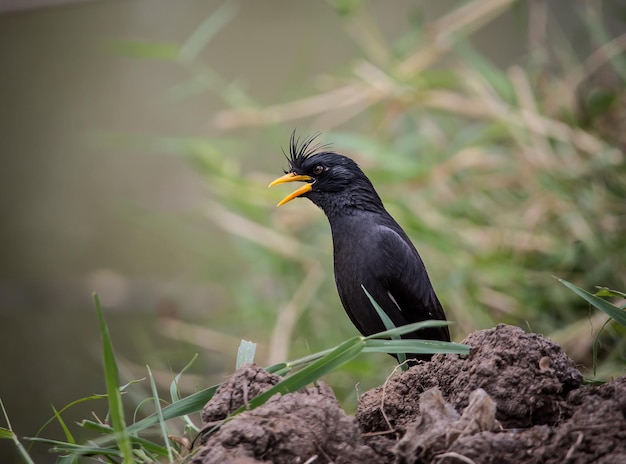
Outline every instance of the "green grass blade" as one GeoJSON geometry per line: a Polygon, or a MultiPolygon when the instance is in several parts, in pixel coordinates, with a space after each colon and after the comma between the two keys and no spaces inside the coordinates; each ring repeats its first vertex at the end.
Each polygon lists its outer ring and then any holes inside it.
{"type": "MultiPolygon", "coordinates": [[[[383,323],[387,331],[397,328],[393,322],[386,313],[374,299],[363,285],[361,287],[372,304],[383,323]]],[[[405,362],[406,360],[406,352],[399,352],[401,353],[396,353],[398,362],[402,365],[402,370],[404,371],[408,369],[408,367],[405,362]]],[[[395,335],[389,337],[395,339],[399,339],[401,336],[395,335]]],[[[401,309],[398,307],[399,311],[401,309]]]]}
{"type": "Polygon", "coordinates": [[[57,460],[57,464],[73,464],[77,463],[77,457],[72,455],[67,455],[63,456],[60,456],[57,460]]]}
{"type": "Polygon", "coordinates": [[[622,325],[626,327],[626,311],[623,310],[607,301],[597,296],[592,294],[581,288],[563,279],[557,278],[557,280],[598,309],[604,312],[613,319],[622,325]]]}
{"type": "Polygon", "coordinates": [[[86,445],[72,444],[56,440],[48,439],[37,437],[27,437],[26,439],[33,442],[48,444],[53,446],[50,450],[51,452],[69,454],[76,456],[85,455],[98,455],[118,457],[122,457],[121,451],[117,448],[104,448],[96,446],[92,444],[86,445]]]}
{"type": "Polygon", "coordinates": [[[253,363],[257,347],[256,343],[251,342],[246,340],[241,340],[240,345],[238,349],[236,363],[236,367],[237,369],[244,364],[249,363],[253,363]]]}
{"type": "MultiPolygon", "coordinates": [[[[61,414],[68,409],[75,405],[85,402],[89,401],[107,399],[107,395],[93,395],[75,400],[65,406],[60,410],[59,409],[59,414],[61,414]]],[[[56,419],[56,414],[43,424],[37,432],[35,436],[39,436],[42,432],[50,423],[56,419]]]]}
{"type": "Polygon", "coordinates": [[[180,398],[178,386],[181,378],[184,373],[188,370],[198,357],[197,352],[192,358],[175,377],[173,381],[171,382],[170,387],[170,396],[173,404],[181,399],[180,398]]]}
{"type": "Polygon", "coordinates": [[[95,422],[87,419],[84,419],[78,423],[79,426],[88,430],[92,430],[104,434],[110,434],[114,433],[114,432],[111,426],[99,422],[95,422]]]}
{"type": "MultiPolygon", "coordinates": [[[[73,457],[91,455],[96,456],[101,455],[111,457],[122,457],[122,454],[118,448],[107,447],[103,446],[96,446],[92,440],[88,445],[80,445],[68,443],[57,440],[52,440],[45,438],[33,437],[26,439],[34,442],[43,443],[54,446],[51,451],[59,453],[69,454],[73,457]]],[[[147,452],[163,457],[167,456],[167,451],[165,448],[145,439],[137,437],[132,437],[132,441],[136,444],[138,450],[143,450],[144,454],[147,452]]],[[[107,433],[114,433],[112,428],[103,428],[95,427],[94,430],[103,430],[107,433]]],[[[157,462],[153,455],[148,462],[157,462]]],[[[90,427],[85,428],[90,429],[90,427]]]]}
{"type": "MultiPolygon", "coordinates": [[[[170,395],[173,404],[181,400],[178,387],[180,380],[181,376],[189,369],[198,356],[197,352],[193,357],[174,378],[170,385],[170,395]]],[[[199,430],[197,426],[191,420],[188,415],[184,415],[180,417],[185,423],[187,427],[193,430],[197,433],[199,430]]]]}
{"type": "Polygon", "coordinates": [[[3,403],[0,398],[0,406],[2,410],[5,420],[7,424],[8,428],[0,428],[0,438],[12,440],[20,455],[25,463],[30,464],[34,464],[34,462],[24,447],[19,440],[17,436],[13,431],[9,418],[3,403]]]}
{"type": "Polygon", "coordinates": [[[362,350],[364,346],[364,339],[361,337],[354,337],[341,344],[321,358],[291,376],[286,378],[267,391],[257,397],[250,402],[250,409],[259,406],[276,393],[286,393],[296,391],[317,380],[326,374],[335,370],[358,355],[362,350]]]}
{"type": "Polygon", "coordinates": [[[165,444],[166,449],[169,462],[173,462],[173,456],[168,435],[167,427],[164,420],[157,389],[150,367],[147,364],[146,368],[147,367],[154,403],[162,438],[165,444]]]}
{"type": "MultiPolygon", "coordinates": [[[[75,455],[96,454],[114,454],[121,457],[121,453],[118,449],[98,446],[95,440],[91,440],[88,445],[73,444],[56,440],[49,439],[38,437],[26,437],[25,439],[32,442],[36,442],[54,445],[55,449],[74,454],[75,455]]],[[[165,447],[143,438],[135,436],[131,436],[132,443],[137,444],[139,448],[143,449],[148,452],[164,457],[168,455],[167,450],[165,447]]],[[[80,424],[84,429],[112,435],[114,434],[112,427],[92,421],[84,420],[80,424]]]]}
{"type": "Polygon", "coordinates": [[[383,323],[386,329],[389,330],[396,328],[395,324],[393,322],[383,310],[363,285],[360,286],[372,304],[383,323]]]}
{"type": "Polygon", "coordinates": [[[111,421],[115,434],[115,438],[123,458],[123,464],[133,464],[133,456],[131,440],[124,419],[124,412],[120,389],[119,374],[111,340],[97,294],[94,293],[93,297],[98,317],[102,341],[105,380],[109,403],[111,421]]]}
{"type": "Polygon", "coordinates": [[[593,340],[592,349],[592,359],[593,373],[594,379],[597,375],[598,359],[600,340],[600,337],[602,333],[609,323],[610,323],[611,319],[609,317],[604,323],[598,332],[595,336],[593,340]]]}
{"type": "MultiPolygon", "coordinates": [[[[220,385],[218,384],[195,393],[177,402],[167,406],[161,410],[162,416],[165,421],[185,415],[200,411],[205,404],[211,399],[220,385]]],[[[132,434],[140,432],[159,423],[159,417],[155,414],[153,414],[127,427],[127,433],[132,434]]],[[[106,436],[94,440],[95,443],[104,444],[112,440],[111,436],[106,436]]]]}
{"type": "MultiPolygon", "coordinates": [[[[132,442],[138,444],[147,451],[164,457],[168,455],[167,449],[165,447],[141,437],[131,435],[132,442]]],[[[111,426],[89,420],[82,420],[79,425],[87,430],[91,430],[103,434],[113,434],[114,432],[111,426]]]]}
{"type": "Polygon", "coordinates": [[[290,363],[281,362],[283,363],[279,363],[266,367],[265,370],[269,373],[280,375],[285,375],[280,373],[285,372],[289,372],[292,368],[290,363]]]}
{"type": "MultiPolygon", "coordinates": [[[[195,393],[185,398],[162,409],[162,415],[164,420],[168,420],[199,411],[213,396],[220,385],[215,385],[195,393]]],[[[157,416],[153,414],[129,426],[128,433],[136,433],[146,429],[157,424],[158,420],[157,416]]]]}
{"type": "Polygon", "coordinates": [[[449,321],[435,320],[427,320],[398,327],[394,329],[381,332],[371,335],[365,338],[368,339],[389,338],[398,335],[402,335],[425,328],[438,327],[446,326],[453,324],[449,321]]]}
{"type": "Polygon", "coordinates": [[[435,353],[458,354],[468,354],[470,349],[468,345],[441,341],[411,339],[391,340],[369,339],[365,341],[364,352],[376,352],[397,353],[402,352],[406,353],[431,354],[435,353]]]}
{"type": "Polygon", "coordinates": [[[52,407],[53,411],[64,432],[67,441],[72,444],[76,443],[76,442],[73,436],[69,430],[64,420],[63,420],[61,415],[53,405],[52,407]]]}
{"type": "Polygon", "coordinates": [[[309,364],[314,361],[321,358],[332,351],[335,348],[330,348],[319,352],[308,355],[286,363],[281,363],[267,367],[265,370],[271,373],[274,373],[278,375],[284,375],[292,370],[293,368],[309,364]]]}

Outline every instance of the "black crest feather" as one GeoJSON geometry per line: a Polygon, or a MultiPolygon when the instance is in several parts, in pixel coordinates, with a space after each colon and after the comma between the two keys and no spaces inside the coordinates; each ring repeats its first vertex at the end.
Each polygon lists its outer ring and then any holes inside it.
{"type": "MultiPolygon", "coordinates": [[[[290,137],[289,150],[289,156],[283,152],[289,163],[291,169],[300,168],[307,158],[330,147],[330,144],[314,143],[315,141],[322,133],[318,132],[309,137],[302,139],[296,135],[296,131],[295,128],[290,137]]],[[[286,174],[289,171],[285,171],[286,174]]]]}

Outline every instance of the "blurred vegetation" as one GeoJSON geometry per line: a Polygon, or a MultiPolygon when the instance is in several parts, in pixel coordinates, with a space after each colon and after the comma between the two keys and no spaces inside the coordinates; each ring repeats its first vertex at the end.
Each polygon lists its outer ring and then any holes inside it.
{"type": "MultiPolygon", "coordinates": [[[[453,339],[460,341],[471,331],[504,322],[537,332],[557,341],[589,377],[608,378],[622,374],[626,357],[626,329],[591,309],[589,303],[559,284],[553,275],[591,291],[597,286],[624,289],[626,270],[626,136],[626,35],[613,35],[605,23],[605,17],[623,18],[626,11],[606,1],[571,2],[582,24],[576,41],[563,34],[546,1],[516,2],[509,0],[475,0],[460,3],[433,22],[425,22],[416,9],[394,38],[383,35],[365,0],[329,0],[347,33],[360,48],[360,55],[332,74],[290,80],[281,101],[258,101],[239,81],[227,81],[200,56],[220,28],[226,28],[238,10],[233,2],[226,2],[182,43],[119,42],[111,45],[112,52],[140,59],[158,59],[187,72],[187,80],[172,88],[168,98],[177,102],[209,94],[219,97],[230,109],[207,116],[213,137],[192,137],[115,135],[115,142],[185,157],[210,190],[211,198],[203,212],[232,238],[248,266],[240,269],[238,280],[227,284],[235,307],[220,314],[194,315],[193,325],[171,318],[161,329],[170,336],[233,359],[230,349],[242,337],[258,342],[257,361],[265,366],[325,350],[356,335],[337,298],[332,272],[332,246],[326,217],[305,199],[277,208],[273,207],[285,192],[266,188],[286,164],[279,151],[295,126],[303,136],[319,130],[335,150],[354,158],[368,174],[389,210],[411,237],[422,256],[452,326],[453,339]],[[471,36],[499,16],[512,11],[520,24],[520,40],[527,41],[526,54],[505,70],[474,48],[471,36]],[[259,139],[276,146],[274,154],[250,160],[259,139]]],[[[394,360],[384,354],[362,355],[326,377],[347,409],[356,403],[355,383],[361,392],[384,381],[394,368],[394,360]]],[[[202,239],[190,234],[184,246],[198,247],[202,239]]],[[[135,398],[130,387],[128,397],[140,404],[150,393],[135,398]]],[[[150,218],[148,226],[159,228],[159,218],[150,218]]],[[[185,383],[186,373],[176,380],[176,389],[185,383]]],[[[196,377],[187,384],[202,385],[203,377],[196,377]]]]}
{"type": "MultiPolygon", "coordinates": [[[[365,2],[330,1],[363,54],[334,75],[314,76],[315,90],[295,85],[289,101],[257,102],[236,82],[225,82],[206,64],[195,59],[219,27],[228,27],[229,3],[225,4],[181,45],[117,44],[117,52],[169,60],[188,69],[190,78],[175,90],[189,99],[204,91],[220,95],[233,109],[209,116],[220,138],[152,140],[158,147],[186,155],[198,174],[204,177],[215,198],[206,213],[229,233],[240,237],[239,250],[250,264],[232,288],[238,308],[225,318],[224,327],[236,325],[238,332],[268,344],[267,361],[272,363],[322,348],[353,333],[339,304],[331,274],[332,253],[329,230],[325,218],[304,200],[273,211],[272,205],[284,192],[264,192],[264,188],[285,163],[278,154],[290,130],[297,125],[305,135],[319,129],[336,150],[356,158],[373,181],[391,213],[404,226],[424,258],[458,340],[471,331],[501,322],[519,325],[557,340],[573,358],[589,366],[594,332],[603,322],[590,315],[589,307],[556,284],[553,274],[592,290],[596,284],[623,289],[626,247],[624,135],[626,61],[624,36],[610,37],[604,26],[599,2],[575,3],[593,51],[587,56],[577,56],[543,1],[522,5],[509,1],[469,1],[429,25],[412,16],[407,33],[390,41],[384,39],[365,2]],[[511,7],[528,23],[528,53],[520,63],[502,71],[472,47],[471,34],[511,7]],[[275,163],[267,158],[262,172],[244,172],[230,148],[244,143],[231,133],[249,127],[260,128],[277,141],[275,163]]],[[[603,335],[609,348],[601,357],[600,375],[608,376],[622,371],[625,351],[623,330],[613,326],[603,335]]],[[[362,359],[342,380],[347,391],[351,389],[356,371],[360,377],[377,376],[379,359],[362,359]]]]}
{"type": "MultiPolygon", "coordinates": [[[[189,71],[189,80],[173,90],[179,98],[193,98],[205,92],[220,96],[232,109],[208,116],[216,138],[166,138],[150,140],[158,148],[184,155],[209,187],[214,199],[206,212],[214,222],[238,239],[238,249],[249,265],[231,287],[238,307],[217,322],[212,315],[211,327],[241,334],[267,346],[261,360],[273,363],[323,349],[354,334],[337,298],[332,275],[332,253],[329,229],[324,216],[305,200],[271,209],[284,192],[264,190],[285,164],[279,154],[294,126],[305,136],[319,129],[336,150],[355,158],[370,177],[394,217],[404,226],[422,254],[458,341],[471,331],[504,322],[543,334],[559,342],[573,359],[590,369],[595,334],[605,320],[574,295],[560,287],[552,276],[567,279],[588,290],[597,285],[623,289],[626,245],[624,136],[626,61],[626,36],[612,37],[605,26],[601,2],[574,2],[590,52],[586,54],[559,32],[558,20],[551,16],[546,2],[479,0],[466,2],[432,22],[424,24],[419,15],[410,16],[405,34],[385,39],[368,9],[368,2],[330,1],[362,55],[332,75],[313,76],[309,82],[284,91],[291,98],[280,102],[255,101],[238,82],[227,82],[197,56],[220,27],[226,27],[233,11],[227,2],[182,44],[116,43],[115,51],[133,56],[169,60],[189,71]],[[528,53],[509,69],[501,69],[472,47],[471,35],[510,8],[525,26],[528,53]],[[254,142],[240,139],[245,131],[257,130],[276,143],[275,162],[267,156],[260,171],[245,171],[233,152],[254,152],[254,142]]],[[[626,345],[623,328],[610,325],[600,338],[598,377],[609,377],[623,372],[626,345]]],[[[381,381],[380,358],[362,358],[332,378],[343,400],[352,394],[357,380],[368,386],[381,381]]]]}
{"type": "MultiPolygon", "coordinates": [[[[140,58],[165,60],[188,71],[188,80],[171,89],[172,99],[193,99],[204,93],[216,94],[232,109],[208,116],[217,137],[131,139],[166,152],[185,156],[213,194],[205,214],[238,240],[238,249],[249,265],[231,285],[237,308],[210,323],[211,328],[244,335],[268,345],[262,360],[272,363],[323,349],[354,334],[338,300],[332,277],[332,251],[328,225],[324,216],[305,200],[277,209],[272,206],[285,192],[266,190],[267,182],[277,176],[285,163],[279,153],[294,125],[305,135],[319,129],[336,150],[356,158],[372,180],[393,216],[404,226],[424,258],[458,340],[471,331],[506,321],[555,338],[576,360],[588,361],[593,341],[593,329],[602,323],[590,318],[590,307],[556,284],[553,274],[590,290],[596,285],[623,288],[624,276],[626,174],[623,133],[626,69],[625,36],[611,37],[603,24],[602,2],[574,3],[592,52],[580,57],[567,37],[561,36],[545,2],[522,3],[502,0],[476,0],[463,3],[433,22],[424,23],[418,14],[409,17],[405,34],[385,39],[365,1],[330,1],[362,55],[332,75],[311,76],[306,83],[297,82],[283,93],[290,99],[279,102],[256,101],[241,83],[227,81],[200,58],[202,50],[237,12],[234,3],[226,2],[181,44],[114,43],[114,52],[140,58]],[[511,8],[525,25],[528,54],[508,69],[500,69],[472,47],[472,34],[511,8]],[[254,143],[241,140],[241,130],[254,127],[276,142],[275,158],[265,157],[261,170],[245,171],[238,153],[254,153],[254,143]]],[[[623,333],[615,326],[606,332],[608,350],[599,373],[609,375],[623,369],[623,333]]],[[[354,375],[379,377],[380,359],[362,359],[344,379],[346,390],[353,389],[354,375]]]]}

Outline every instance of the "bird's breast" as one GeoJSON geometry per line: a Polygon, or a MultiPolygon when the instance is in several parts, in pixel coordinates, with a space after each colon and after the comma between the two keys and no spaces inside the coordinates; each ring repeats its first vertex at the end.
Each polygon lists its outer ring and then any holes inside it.
{"type": "Polygon", "coordinates": [[[355,221],[344,221],[332,229],[333,234],[333,249],[335,276],[338,285],[342,285],[344,288],[348,286],[360,286],[365,272],[371,272],[376,270],[372,268],[373,263],[372,259],[376,253],[377,244],[375,234],[376,225],[368,221],[363,219],[355,221]]]}

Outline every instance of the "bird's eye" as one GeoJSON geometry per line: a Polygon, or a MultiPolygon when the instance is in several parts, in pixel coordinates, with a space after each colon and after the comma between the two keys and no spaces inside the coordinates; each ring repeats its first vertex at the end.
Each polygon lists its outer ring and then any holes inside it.
{"type": "Polygon", "coordinates": [[[320,175],[325,170],[324,166],[320,165],[316,165],[313,169],[313,173],[316,175],[320,175]]]}

